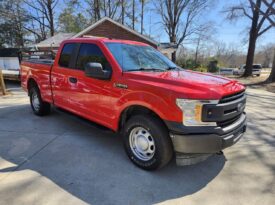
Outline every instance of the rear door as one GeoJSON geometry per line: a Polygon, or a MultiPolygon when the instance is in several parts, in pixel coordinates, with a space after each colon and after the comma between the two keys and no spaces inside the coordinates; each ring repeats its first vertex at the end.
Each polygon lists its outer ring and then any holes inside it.
{"type": "Polygon", "coordinates": [[[74,71],[77,54],[80,44],[74,43],[67,43],[66,45],[65,43],[59,57],[59,62],[54,64],[52,69],[51,78],[52,91],[54,103],[57,106],[67,109],[71,110],[72,108],[70,104],[70,97],[72,94],[72,90],[75,89],[77,84],[74,71]]]}

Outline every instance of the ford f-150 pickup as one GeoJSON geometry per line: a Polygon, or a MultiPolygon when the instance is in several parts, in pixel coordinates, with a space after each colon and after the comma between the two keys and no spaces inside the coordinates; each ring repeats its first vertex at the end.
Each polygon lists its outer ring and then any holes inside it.
{"type": "Polygon", "coordinates": [[[36,115],[42,116],[50,113],[52,105],[104,126],[122,134],[126,152],[131,161],[141,168],[148,170],[157,169],[167,164],[175,154],[178,160],[185,156],[202,156],[216,153],[236,143],[243,135],[246,129],[246,115],[244,111],[246,102],[245,87],[237,81],[214,75],[184,70],[176,65],[158,51],[147,44],[132,41],[89,37],[91,38],[77,38],[63,41],[54,60],[31,60],[23,61],[21,65],[21,80],[23,89],[28,92],[32,109],[36,115]]]}

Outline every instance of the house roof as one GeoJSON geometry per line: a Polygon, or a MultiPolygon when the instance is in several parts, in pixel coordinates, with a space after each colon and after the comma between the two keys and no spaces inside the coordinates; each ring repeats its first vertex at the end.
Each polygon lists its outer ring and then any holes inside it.
{"type": "Polygon", "coordinates": [[[158,44],[158,43],[150,38],[147,37],[121,24],[108,17],[105,17],[88,27],[82,31],[74,35],[72,38],[75,38],[80,37],[96,27],[106,21],[108,21],[120,27],[137,36],[138,36],[143,39],[157,46],[158,44]]]}
{"type": "Polygon", "coordinates": [[[34,45],[37,47],[59,47],[59,46],[61,43],[63,41],[73,37],[76,34],[74,33],[57,33],[57,34],[37,44],[34,45]]]}

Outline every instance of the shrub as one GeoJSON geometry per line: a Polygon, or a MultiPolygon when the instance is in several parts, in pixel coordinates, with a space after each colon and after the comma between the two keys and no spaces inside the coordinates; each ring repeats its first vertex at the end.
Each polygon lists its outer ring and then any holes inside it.
{"type": "Polygon", "coordinates": [[[178,59],[176,63],[178,63],[176,64],[183,68],[193,70],[200,70],[198,69],[202,66],[198,63],[196,63],[194,59],[190,58],[186,59],[186,60],[182,58],[180,59],[178,59]]]}
{"type": "Polygon", "coordinates": [[[214,58],[211,58],[208,63],[207,68],[208,72],[215,73],[219,71],[218,62],[218,60],[214,58]]]}

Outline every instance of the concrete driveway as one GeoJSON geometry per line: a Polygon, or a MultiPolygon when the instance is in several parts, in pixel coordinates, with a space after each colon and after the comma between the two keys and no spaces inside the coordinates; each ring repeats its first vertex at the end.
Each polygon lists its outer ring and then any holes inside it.
{"type": "Polygon", "coordinates": [[[218,204],[273,205],[275,200],[275,95],[264,91],[248,89],[248,101],[247,105],[248,121],[248,131],[244,138],[234,146],[225,150],[225,156],[216,155],[199,164],[185,167],[177,167],[174,160],[166,168],[153,172],[146,172],[135,167],[128,159],[123,149],[120,137],[108,130],[93,123],[89,123],[72,116],[54,111],[51,115],[41,118],[32,114],[27,95],[15,84],[9,84],[12,95],[0,98],[0,204],[10,205],[51,204],[119,204],[218,204]]]}

